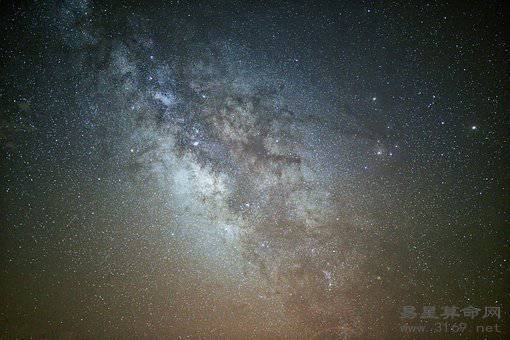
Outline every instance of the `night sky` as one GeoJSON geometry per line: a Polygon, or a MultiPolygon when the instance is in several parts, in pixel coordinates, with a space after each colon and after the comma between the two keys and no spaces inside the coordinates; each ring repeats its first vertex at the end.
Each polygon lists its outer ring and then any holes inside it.
{"type": "Polygon", "coordinates": [[[440,316],[444,306],[477,307],[482,310],[475,320],[462,316],[448,322],[467,322],[466,338],[483,339],[473,327],[498,323],[502,333],[492,333],[490,338],[503,339],[508,330],[510,215],[509,184],[508,45],[504,37],[503,3],[451,1],[402,3],[373,1],[320,2],[169,1],[125,2],[71,0],[43,1],[22,5],[2,1],[0,27],[0,338],[73,339],[280,339],[339,339],[460,338],[449,330],[434,335],[405,334],[400,325],[433,322],[420,316],[424,306],[435,306],[440,316]],[[502,318],[482,319],[485,306],[500,306],[502,318]],[[416,319],[403,319],[403,306],[416,306],[416,319]]]}

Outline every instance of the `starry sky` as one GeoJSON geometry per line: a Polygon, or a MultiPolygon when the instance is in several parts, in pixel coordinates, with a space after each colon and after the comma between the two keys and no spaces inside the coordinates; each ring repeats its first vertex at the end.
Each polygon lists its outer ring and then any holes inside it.
{"type": "Polygon", "coordinates": [[[509,217],[508,78],[508,46],[503,34],[503,3],[347,1],[341,2],[148,1],[138,2],[70,0],[40,1],[29,4],[1,3],[0,62],[0,218],[1,280],[0,337],[78,339],[107,338],[288,339],[397,339],[405,336],[399,332],[401,306],[502,306],[504,325],[508,300],[509,217]]]}

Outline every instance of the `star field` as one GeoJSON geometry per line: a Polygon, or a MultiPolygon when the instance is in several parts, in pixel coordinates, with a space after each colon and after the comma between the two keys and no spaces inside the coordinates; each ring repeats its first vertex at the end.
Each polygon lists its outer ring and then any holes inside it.
{"type": "MultiPolygon", "coordinates": [[[[503,312],[498,324],[505,332],[509,245],[508,184],[507,44],[503,34],[503,7],[499,3],[389,2],[191,2],[183,1],[128,3],[70,0],[26,5],[2,4],[0,105],[1,174],[1,288],[0,331],[3,338],[18,338],[313,339],[381,339],[414,338],[401,332],[403,306],[501,306],[503,312]]],[[[437,338],[459,337],[446,331],[437,338]]],[[[491,334],[502,339],[506,333],[491,334]]]]}

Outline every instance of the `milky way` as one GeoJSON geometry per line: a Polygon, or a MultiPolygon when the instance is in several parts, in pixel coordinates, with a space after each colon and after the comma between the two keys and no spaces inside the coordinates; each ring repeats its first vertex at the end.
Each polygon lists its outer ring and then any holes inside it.
{"type": "Polygon", "coordinates": [[[1,329],[4,337],[69,338],[403,338],[401,313],[403,306],[452,305],[500,306],[507,296],[503,283],[508,242],[505,181],[506,141],[503,96],[504,41],[501,37],[501,9],[494,5],[475,11],[442,4],[433,5],[274,3],[267,7],[233,2],[218,4],[165,3],[138,5],[88,2],[84,0],[8,7],[3,25],[6,67],[1,80],[3,184],[2,263],[4,304],[1,329]]]}
{"type": "Polygon", "coordinates": [[[342,131],[342,125],[320,117],[323,112],[313,113],[294,110],[285,95],[285,80],[275,80],[258,73],[243,75],[229,66],[236,62],[223,51],[210,48],[178,65],[185,71],[181,73],[158,61],[149,48],[142,63],[150,63],[143,73],[133,59],[133,52],[121,44],[112,53],[107,83],[117,82],[120,92],[112,100],[128,107],[118,114],[129,114],[135,120],[131,142],[132,164],[140,169],[135,178],[152,178],[172,216],[169,226],[190,238],[196,251],[213,270],[223,272],[228,281],[224,285],[235,284],[243,295],[251,284],[257,299],[276,301],[302,315],[304,321],[310,319],[317,323],[314,327],[338,327],[339,321],[347,330],[354,326],[344,286],[358,273],[365,257],[352,236],[365,228],[371,228],[369,217],[352,210],[357,175],[349,170],[354,161],[350,148],[363,150],[375,142],[345,114],[339,113],[337,118],[352,125],[351,131],[342,131]],[[204,59],[200,54],[214,54],[215,61],[204,59]]]}

